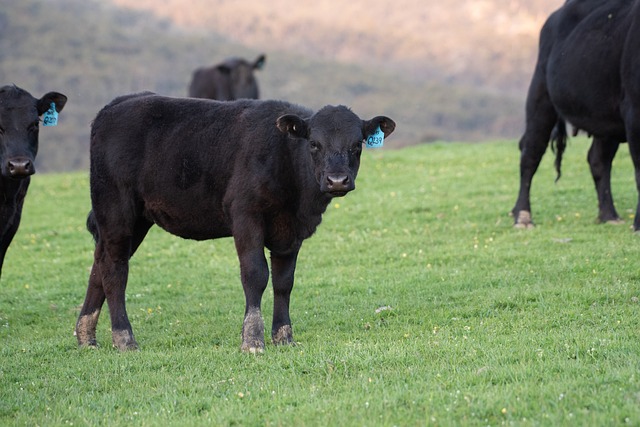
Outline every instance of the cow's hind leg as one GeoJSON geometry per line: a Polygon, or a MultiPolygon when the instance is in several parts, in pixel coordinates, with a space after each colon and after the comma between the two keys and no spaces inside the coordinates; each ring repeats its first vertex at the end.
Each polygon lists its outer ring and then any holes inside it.
{"type": "Polygon", "coordinates": [[[138,345],[134,337],[131,325],[127,314],[125,302],[125,292],[128,279],[129,261],[153,224],[139,217],[134,226],[132,235],[111,242],[109,247],[107,261],[102,265],[103,279],[103,284],[110,313],[113,345],[121,351],[138,349],[138,345]]]}
{"type": "Polygon", "coordinates": [[[529,228],[533,226],[530,203],[530,190],[533,177],[548,146],[552,130],[558,121],[558,115],[550,99],[547,89],[544,72],[538,67],[534,74],[529,90],[526,103],[526,129],[519,143],[521,153],[520,160],[520,186],[517,200],[512,212],[514,219],[514,227],[519,228],[529,228]]]}
{"type": "Polygon", "coordinates": [[[97,241],[94,257],[94,262],[84,303],[76,325],[76,335],[80,346],[97,346],[96,328],[101,309],[106,299],[108,303],[111,320],[113,345],[121,350],[138,349],[126,311],[125,300],[125,294],[128,272],[128,261],[143,240],[152,224],[143,220],[138,220],[130,237],[122,237],[117,239],[108,232],[98,233],[95,223],[90,227],[97,241]]]}
{"type": "Polygon", "coordinates": [[[75,333],[79,346],[97,347],[96,333],[96,329],[100,313],[105,300],[105,294],[103,289],[99,258],[104,257],[101,245],[96,245],[94,256],[94,263],[90,274],[88,287],[84,303],[77,321],[75,329],[75,333]]]}
{"type": "Polygon", "coordinates": [[[97,347],[96,329],[100,313],[105,300],[105,296],[103,288],[101,274],[99,270],[100,260],[104,255],[103,247],[99,244],[99,235],[94,213],[90,210],[87,220],[87,229],[92,235],[96,244],[94,251],[94,263],[92,267],[89,279],[89,284],[83,305],[77,321],[74,333],[80,346],[84,346],[97,347]]]}
{"type": "Polygon", "coordinates": [[[615,140],[610,140],[598,137],[594,137],[593,141],[588,153],[588,160],[595,185],[597,193],[599,208],[598,220],[601,222],[618,223],[622,222],[615,208],[611,190],[611,172],[612,162],[617,152],[619,146],[619,142],[615,140]]]}
{"type": "Polygon", "coordinates": [[[294,275],[297,257],[297,251],[287,256],[279,256],[272,254],[271,258],[272,276],[274,295],[274,305],[272,329],[272,340],[275,345],[293,343],[293,335],[289,311],[290,296],[294,282],[294,275]]]}
{"type": "Polygon", "coordinates": [[[122,249],[126,246],[130,246],[128,242],[115,247],[110,247],[107,251],[109,252],[101,266],[103,286],[109,309],[111,321],[112,339],[113,345],[121,351],[138,349],[138,345],[135,340],[130,322],[127,314],[125,300],[125,293],[128,277],[129,264],[128,259],[128,254],[122,249]]]}
{"type": "Polygon", "coordinates": [[[101,309],[105,299],[107,300],[111,319],[113,345],[121,350],[137,349],[138,346],[134,338],[130,323],[126,312],[125,301],[125,292],[128,273],[128,263],[130,247],[129,239],[123,239],[117,245],[112,242],[107,243],[101,239],[96,245],[94,260],[86,296],[76,326],[76,334],[79,345],[96,346],[96,328],[101,309]]]}

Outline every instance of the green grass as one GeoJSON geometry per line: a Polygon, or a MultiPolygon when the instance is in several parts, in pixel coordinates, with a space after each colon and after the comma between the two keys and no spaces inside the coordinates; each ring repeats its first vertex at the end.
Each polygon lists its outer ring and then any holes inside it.
{"type": "MultiPolygon", "coordinates": [[[[92,262],[92,240],[83,227],[89,206],[87,173],[35,176],[25,208],[23,224],[7,255],[0,290],[0,425],[403,425],[640,425],[640,314],[639,237],[629,229],[637,199],[631,163],[625,146],[614,163],[613,190],[619,212],[625,216],[626,226],[596,225],[596,199],[586,160],[587,140],[573,139],[567,151],[562,180],[555,184],[551,156],[545,158],[534,180],[532,202],[535,230],[515,230],[508,214],[515,201],[518,183],[518,152],[515,141],[479,145],[437,144],[392,151],[365,151],[356,192],[331,204],[317,233],[302,246],[291,309],[296,347],[268,347],[257,357],[239,352],[244,301],[233,242],[229,239],[200,243],[182,240],[154,228],[132,261],[128,293],[128,310],[141,351],[121,354],[111,347],[108,313],[104,311],[98,328],[99,350],[78,349],[73,331],[92,262]]],[[[272,292],[268,289],[263,304],[266,327],[270,331],[272,292]]]]}

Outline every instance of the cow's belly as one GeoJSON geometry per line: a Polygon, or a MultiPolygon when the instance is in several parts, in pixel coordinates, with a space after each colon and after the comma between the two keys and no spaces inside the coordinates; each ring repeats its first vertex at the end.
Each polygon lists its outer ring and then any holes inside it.
{"type": "Polygon", "coordinates": [[[231,230],[225,219],[221,209],[213,209],[207,206],[199,206],[196,204],[188,206],[181,206],[165,201],[150,201],[145,204],[145,217],[170,233],[187,239],[200,240],[205,240],[231,236],[231,230]]]}
{"type": "Polygon", "coordinates": [[[614,137],[624,136],[624,125],[620,112],[621,92],[620,87],[619,52],[602,43],[589,39],[590,33],[585,35],[581,33],[555,46],[550,55],[546,69],[547,88],[553,104],[560,115],[576,127],[594,135],[614,137]]]}
{"type": "MultiPolygon", "coordinates": [[[[619,90],[592,90],[586,89],[579,85],[574,86],[570,84],[562,83],[558,84],[551,84],[549,91],[553,104],[560,115],[574,126],[593,135],[624,138],[625,131],[624,124],[620,112],[620,105],[619,90]]],[[[597,87],[598,83],[594,81],[590,86],[597,87]]]]}
{"type": "Polygon", "coordinates": [[[552,101],[559,114],[576,128],[583,130],[592,135],[604,137],[609,137],[617,139],[621,141],[625,141],[625,127],[620,112],[620,107],[619,100],[616,95],[610,94],[604,94],[600,97],[591,97],[587,96],[583,93],[576,93],[565,90],[552,96],[552,101]]]}

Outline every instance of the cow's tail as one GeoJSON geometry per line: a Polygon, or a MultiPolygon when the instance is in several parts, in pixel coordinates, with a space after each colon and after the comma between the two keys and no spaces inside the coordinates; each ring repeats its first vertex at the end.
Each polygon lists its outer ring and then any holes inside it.
{"type": "Polygon", "coordinates": [[[99,238],[99,232],[93,211],[90,211],[88,215],[86,225],[87,229],[92,235],[94,239],[95,243],[97,243],[99,238]]]}
{"type": "Polygon", "coordinates": [[[565,150],[567,143],[567,139],[566,122],[562,117],[558,117],[557,122],[551,134],[551,147],[556,156],[554,164],[557,172],[556,182],[560,179],[561,175],[561,166],[563,154],[565,150]]]}

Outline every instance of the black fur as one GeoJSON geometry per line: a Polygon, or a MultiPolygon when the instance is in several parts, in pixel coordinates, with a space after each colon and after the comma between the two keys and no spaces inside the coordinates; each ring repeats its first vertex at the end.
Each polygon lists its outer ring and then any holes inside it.
{"type": "Polygon", "coordinates": [[[56,92],[49,92],[38,100],[26,91],[14,85],[0,87],[0,274],[7,250],[19,226],[24,201],[30,181],[30,176],[35,173],[35,158],[38,150],[39,118],[54,103],[58,113],[62,110],[67,100],[66,96],[56,92]]]}
{"type": "Polygon", "coordinates": [[[266,60],[266,55],[259,55],[253,63],[241,58],[230,58],[221,63],[211,67],[199,68],[193,72],[192,80],[189,87],[188,96],[193,97],[220,100],[233,100],[245,98],[254,99],[259,99],[259,90],[257,81],[254,75],[254,71],[262,69],[266,60]]]}
{"type": "MultiPolygon", "coordinates": [[[[555,163],[559,179],[561,172],[561,163],[567,136],[565,122],[594,136],[588,159],[598,196],[600,221],[618,221],[620,218],[615,209],[610,186],[611,164],[620,143],[627,140],[636,170],[637,182],[640,187],[640,52],[637,47],[640,42],[640,0],[569,0],[548,18],[541,31],[538,59],[529,90],[526,105],[526,130],[520,141],[520,188],[517,201],[512,211],[517,226],[531,226],[530,190],[532,179],[551,139],[555,140],[556,159],[555,163]]],[[[640,229],[640,216],[637,211],[633,229],[640,229]]]]}
{"type": "Polygon", "coordinates": [[[129,261],[153,223],[182,238],[201,240],[233,236],[238,254],[246,303],[242,350],[259,351],[265,347],[259,306],[270,275],[263,248],[270,250],[274,296],[272,339],[276,344],[292,342],[289,314],[289,299],[298,252],[304,240],[314,233],[331,198],[353,190],[359,166],[361,149],[368,130],[379,126],[387,136],[396,127],[392,120],[381,116],[365,122],[344,106],[327,106],[317,112],[285,102],[248,100],[221,102],[188,98],[171,98],[145,93],[116,99],[98,114],[92,127],[90,180],[92,208],[87,225],[96,239],[95,259],[86,299],[77,324],[77,334],[80,345],[94,345],[97,316],[106,297],[110,310],[114,344],[122,350],[137,347],[125,309],[124,297],[129,261]]]}

